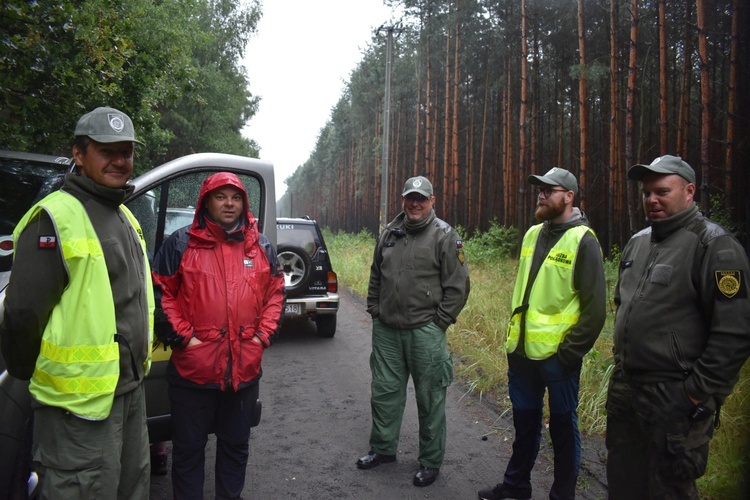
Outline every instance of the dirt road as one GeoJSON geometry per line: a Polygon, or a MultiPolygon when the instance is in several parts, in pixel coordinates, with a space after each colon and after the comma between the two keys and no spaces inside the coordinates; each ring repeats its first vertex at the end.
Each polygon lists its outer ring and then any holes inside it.
{"type": "MultiPolygon", "coordinates": [[[[410,483],[418,465],[418,433],[416,409],[411,384],[402,429],[397,462],[362,471],[354,467],[357,458],[367,452],[370,427],[369,389],[370,320],[362,301],[343,290],[336,335],[332,340],[315,337],[312,324],[305,322],[286,323],[277,342],[264,354],[264,373],[260,389],[263,411],[261,425],[253,430],[250,443],[250,460],[243,498],[249,500],[354,498],[359,499],[476,499],[478,490],[500,481],[510,454],[513,433],[510,415],[498,415],[456,382],[449,388],[447,405],[448,437],[446,457],[437,481],[432,486],[417,488],[410,483]]],[[[602,499],[606,497],[601,442],[584,439],[583,468],[577,498],[602,499]]],[[[535,499],[547,498],[552,479],[551,450],[547,433],[532,477],[535,499]]],[[[152,478],[151,496],[154,500],[172,498],[169,476],[152,478]]],[[[211,435],[207,455],[205,498],[214,498],[213,487],[214,439],[211,435]]]]}

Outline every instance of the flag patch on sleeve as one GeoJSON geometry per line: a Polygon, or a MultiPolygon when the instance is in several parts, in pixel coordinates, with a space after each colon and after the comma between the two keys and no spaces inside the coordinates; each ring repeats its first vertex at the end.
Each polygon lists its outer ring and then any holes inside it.
{"type": "Polygon", "coordinates": [[[462,266],[465,264],[466,259],[462,241],[460,240],[456,240],[456,253],[458,260],[462,266]]]}
{"type": "Polygon", "coordinates": [[[57,244],[56,240],[56,236],[39,236],[39,248],[53,249],[56,248],[57,244]]]}

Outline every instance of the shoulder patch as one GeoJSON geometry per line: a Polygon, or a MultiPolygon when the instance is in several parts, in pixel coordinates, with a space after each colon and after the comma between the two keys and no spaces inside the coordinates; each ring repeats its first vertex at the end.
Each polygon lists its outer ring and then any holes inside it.
{"type": "Polygon", "coordinates": [[[53,249],[57,247],[56,236],[52,235],[48,236],[39,236],[39,243],[38,247],[41,249],[53,249]]]}
{"type": "Polygon", "coordinates": [[[725,249],[717,252],[717,258],[719,262],[733,262],[737,260],[737,255],[734,249],[725,249]]]}
{"type": "Polygon", "coordinates": [[[723,298],[730,299],[735,297],[742,298],[747,297],[746,284],[741,270],[717,270],[715,273],[715,279],[717,290],[719,293],[718,298],[723,298]]]}
{"type": "Polygon", "coordinates": [[[456,252],[458,260],[462,266],[464,265],[466,260],[465,253],[463,248],[463,244],[461,240],[456,240],[456,252]]]}

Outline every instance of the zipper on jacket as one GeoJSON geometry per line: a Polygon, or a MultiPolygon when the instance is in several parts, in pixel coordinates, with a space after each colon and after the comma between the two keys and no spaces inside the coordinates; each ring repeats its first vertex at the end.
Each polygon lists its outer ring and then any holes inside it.
{"type": "MultiPolygon", "coordinates": [[[[241,350],[243,334],[245,330],[245,326],[241,325],[239,328],[239,339],[238,339],[240,343],[240,352],[242,351],[241,350]]],[[[238,365],[238,372],[241,372],[242,366],[242,354],[238,360],[237,359],[238,365]]],[[[253,339],[250,340],[253,341],[253,339]]]]}
{"type": "MultiPolygon", "coordinates": [[[[232,362],[231,343],[228,343],[228,361],[224,376],[225,388],[227,383],[231,384],[231,372],[232,362]]],[[[223,342],[227,332],[226,328],[221,328],[219,332],[223,342]]],[[[217,350],[217,363],[219,356],[219,350],[217,350]]]]}
{"type": "MultiPolygon", "coordinates": [[[[635,297],[642,298],[643,294],[643,289],[653,267],[660,252],[656,248],[657,244],[655,243],[651,245],[651,249],[649,253],[649,261],[644,271],[640,277],[632,298],[628,307],[628,313],[625,322],[626,325],[624,329],[627,338],[630,328],[630,317],[634,307],[635,297]]],[[[626,346],[624,341],[621,346],[622,348],[621,357],[626,357],[625,354],[626,346]]]]}

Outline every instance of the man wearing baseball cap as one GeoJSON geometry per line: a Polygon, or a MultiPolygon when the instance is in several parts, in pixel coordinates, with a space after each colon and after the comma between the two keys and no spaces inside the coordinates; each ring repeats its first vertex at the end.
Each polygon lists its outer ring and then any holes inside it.
{"type": "Polygon", "coordinates": [[[151,275],[141,228],[123,202],[133,187],[126,184],[133,170],[133,148],[136,141],[132,121],[125,113],[113,108],[97,108],[78,119],[72,153],[76,164],[75,172],[66,175],[63,187],[40,201],[26,213],[14,231],[15,251],[13,270],[6,294],[4,319],[0,329],[3,356],[13,377],[29,380],[34,409],[34,467],[40,476],[41,498],[93,498],[108,497],[146,499],[149,495],[149,455],[143,380],[150,367],[154,302],[151,275]]]}
{"type": "Polygon", "coordinates": [[[479,500],[526,499],[532,498],[531,474],[539,450],[543,419],[544,395],[548,393],[549,415],[549,430],[554,450],[554,481],[548,494],[551,499],[573,499],[581,460],[581,446],[577,412],[580,374],[584,355],[592,348],[605,322],[606,288],[601,247],[584,213],[572,204],[579,188],[575,176],[566,169],[553,168],[543,175],[532,175],[526,180],[537,187],[537,204],[535,215],[541,223],[530,228],[523,239],[506,342],[510,394],[515,432],[512,455],[507,465],[502,482],[478,492],[479,500]]]}
{"type": "Polygon", "coordinates": [[[609,383],[607,407],[607,475],[610,499],[655,498],[698,499],[695,480],[705,474],[710,440],[720,421],[720,407],[737,382],[739,371],[750,354],[750,302],[747,284],[750,271],[746,253],[730,232],[703,216],[694,201],[696,176],[689,164],[677,156],[664,155],[647,164],[637,164],[628,169],[628,178],[640,182],[644,212],[651,225],[635,234],[626,245],[621,257],[619,279],[615,293],[616,315],[614,337],[615,366],[609,383]]]}
{"type": "Polygon", "coordinates": [[[370,451],[355,463],[359,469],[368,469],[394,461],[396,457],[409,376],[413,379],[419,416],[419,467],[411,482],[416,486],[423,487],[432,484],[437,478],[444,458],[446,442],[445,396],[453,376],[452,359],[446,345],[446,329],[455,322],[469,295],[469,274],[462,243],[455,229],[435,216],[433,186],[427,178],[419,176],[406,180],[402,196],[403,211],[390,222],[378,238],[371,268],[366,307],[373,320],[371,366],[372,373],[371,394],[372,427],[369,441],[370,451]]]}

